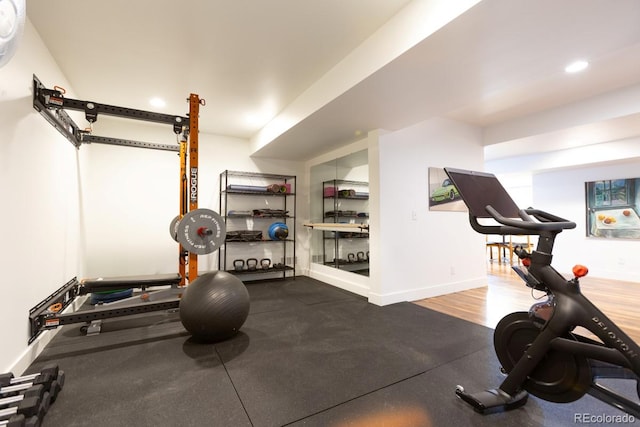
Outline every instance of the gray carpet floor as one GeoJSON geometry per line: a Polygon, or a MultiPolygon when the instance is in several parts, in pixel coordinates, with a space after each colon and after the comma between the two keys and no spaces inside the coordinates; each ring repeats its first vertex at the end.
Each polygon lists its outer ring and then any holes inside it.
{"type": "MultiPolygon", "coordinates": [[[[531,397],[525,407],[505,413],[481,416],[455,396],[456,385],[463,384],[467,390],[478,391],[498,386],[503,379],[492,346],[492,330],[409,303],[378,307],[355,295],[306,277],[287,280],[247,284],[251,300],[250,314],[240,333],[228,340],[214,344],[201,344],[193,341],[180,322],[178,313],[160,312],[107,320],[98,336],[82,336],[79,324],[64,326],[27,372],[35,372],[46,363],[56,362],[66,373],[65,387],[45,417],[43,426],[216,426],[227,427],[316,426],[351,427],[378,426],[410,427],[447,426],[571,426],[584,414],[610,417],[622,415],[619,411],[588,396],[570,404],[553,404],[531,397]]],[[[612,424],[593,422],[590,426],[612,424]]]]}

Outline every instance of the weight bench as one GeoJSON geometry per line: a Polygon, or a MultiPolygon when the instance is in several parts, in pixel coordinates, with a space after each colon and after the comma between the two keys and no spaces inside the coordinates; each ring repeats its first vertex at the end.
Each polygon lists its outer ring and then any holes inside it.
{"type": "Polygon", "coordinates": [[[140,288],[144,289],[155,286],[171,286],[180,284],[181,276],[178,274],[166,274],[162,275],[125,276],[120,277],[83,279],[81,283],[80,295],[93,292],[140,288]]]}
{"type": "Polygon", "coordinates": [[[181,281],[181,274],[170,274],[88,279],[79,282],[75,277],[35,306],[29,312],[30,334],[29,343],[33,342],[42,331],[59,327],[68,324],[83,323],[90,324],[80,328],[89,335],[96,334],[100,332],[103,319],[140,314],[158,311],[178,309],[183,289],[180,285],[181,281]],[[82,309],[69,313],[62,313],[75,299],[79,295],[85,295],[95,292],[130,290],[141,288],[142,292],[134,294],[130,297],[112,302],[97,304],[91,309],[82,309]],[[162,287],[161,289],[146,291],[153,287],[162,287]]]}
{"type": "MultiPolygon", "coordinates": [[[[178,288],[182,277],[178,274],[166,274],[162,275],[126,276],[105,278],[83,279],[80,283],[79,295],[91,294],[91,303],[97,309],[102,310],[106,308],[115,309],[122,307],[128,307],[160,301],[178,298],[182,290],[178,288]],[[170,288],[145,292],[150,288],[168,286],[170,288]],[[134,295],[133,289],[142,289],[141,293],[134,295]]],[[[90,325],[81,328],[88,335],[100,334],[103,318],[91,320],[90,325]]]]}
{"type": "Polygon", "coordinates": [[[120,277],[84,279],[80,282],[81,286],[79,291],[80,295],[91,294],[91,304],[109,303],[133,297],[133,289],[139,289],[146,290],[147,288],[161,286],[175,286],[179,284],[182,277],[178,274],[166,274],[164,275],[124,276],[120,277]]]}

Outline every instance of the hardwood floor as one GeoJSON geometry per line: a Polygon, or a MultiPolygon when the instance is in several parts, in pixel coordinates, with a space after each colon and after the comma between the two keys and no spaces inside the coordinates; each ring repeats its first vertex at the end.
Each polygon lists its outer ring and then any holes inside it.
{"type": "MultiPolygon", "coordinates": [[[[532,295],[532,290],[526,286],[508,264],[488,261],[487,266],[487,286],[466,291],[415,301],[416,304],[472,322],[493,328],[504,315],[516,311],[527,311],[535,301],[532,295]]],[[[640,344],[640,312],[638,308],[640,301],[640,283],[591,278],[587,276],[580,280],[582,293],[635,341],[640,344]]],[[[537,298],[544,297],[544,293],[533,290],[533,295],[537,298]]]]}

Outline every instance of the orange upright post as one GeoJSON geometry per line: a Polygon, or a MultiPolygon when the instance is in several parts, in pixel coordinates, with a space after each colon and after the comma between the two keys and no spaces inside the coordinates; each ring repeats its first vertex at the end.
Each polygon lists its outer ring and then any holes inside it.
{"type": "MultiPolygon", "coordinates": [[[[189,100],[190,107],[189,110],[189,124],[190,128],[189,133],[189,185],[188,189],[189,199],[189,212],[198,208],[198,136],[199,132],[198,128],[199,108],[202,102],[204,106],[204,100],[200,100],[199,96],[195,94],[191,94],[189,100]]],[[[197,264],[198,258],[198,254],[190,253],[189,256],[188,271],[189,283],[197,278],[198,272],[198,268],[197,264]]]]}
{"type": "MultiPolygon", "coordinates": [[[[188,211],[187,195],[188,193],[187,164],[187,159],[186,155],[187,149],[187,142],[186,135],[184,135],[180,142],[180,177],[179,198],[180,196],[179,205],[179,221],[188,211]]],[[[184,247],[179,242],[179,273],[181,277],[180,286],[186,286],[186,268],[187,258],[184,247]]]]}

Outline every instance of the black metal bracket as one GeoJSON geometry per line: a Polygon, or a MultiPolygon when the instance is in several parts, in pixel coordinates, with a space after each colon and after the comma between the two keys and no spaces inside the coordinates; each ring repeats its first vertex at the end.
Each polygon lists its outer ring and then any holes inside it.
{"type": "MultiPolygon", "coordinates": [[[[157,311],[168,310],[179,308],[180,298],[174,298],[163,300],[137,303],[120,306],[97,306],[90,310],[82,310],[70,313],[62,313],[77,297],[88,293],[85,285],[80,283],[76,276],[68,282],[35,306],[29,312],[29,320],[30,334],[28,342],[30,344],[45,330],[55,329],[61,326],[74,323],[91,322],[96,320],[133,315],[157,311]]],[[[145,286],[164,286],[170,281],[165,279],[160,283],[147,282],[145,286]]],[[[121,289],[126,286],[120,285],[110,287],[100,286],[100,290],[113,290],[117,288],[121,289]]],[[[136,287],[145,288],[141,285],[136,287]]]]}
{"type": "Polygon", "coordinates": [[[179,152],[179,145],[161,144],[144,142],[132,140],[109,137],[104,137],[91,134],[85,131],[81,131],[81,143],[96,143],[112,145],[130,146],[160,150],[179,152]]]}
{"type": "MultiPolygon", "coordinates": [[[[46,319],[54,318],[72,303],[78,294],[80,285],[76,276],[64,285],[35,306],[29,311],[30,335],[28,342],[30,345],[45,328],[46,319]],[[57,304],[57,308],[53,309],[57,304]]],[[[55,322],[49,322],[49,328],[56,327],[55,322]]]]}
{"type": "Polygon", "coordinates": [[[51,124],[77,148],[84,143],[98,143],[174,151],[179,151],[179,145],[160,144],[92,135],[89,131],[82,130],[64,110],[84,111],[86,120],[90,123],[95,123],[100,114],[129,119],[172,125],[175,135],[188,130],[189,124],[188,117],[172,115],[104,104],[88,101],[65,98],[63,92],[57,89],[47,89],[34,74],[33,79],[33,107],[51,124]]]}
{"type": "Polygon", "coordinates": [[[146,303],[142,303],[114,308],[106,307],[97,307],[91,310],[86,310],[69,313],[41,316],[40,321],[40,326],[43,330],[56,328],[63,325],[79,323],[88,323],[97,320],[134,315],[158,311],[175,309],[179,308],[180,298],[174,298],[168,300],[146,303]]]}

